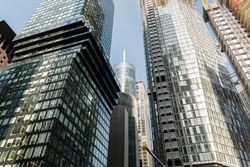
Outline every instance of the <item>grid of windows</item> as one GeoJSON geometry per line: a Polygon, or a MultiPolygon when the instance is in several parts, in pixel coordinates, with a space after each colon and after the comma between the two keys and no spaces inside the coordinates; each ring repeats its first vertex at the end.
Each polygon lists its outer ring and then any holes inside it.
{"type": "Polygon", "coordinates": [[[152,162],[152,157],[148,154],[149,153],[145,150],[141,148],[145,145],[152,151],[151,132],[150,126],[151,128],[150,119],[149,106],[147,92],[143,82],[142,81],[138,81],[136,84],[136,96],[138,112],[137,120],[138,124],[138,128],[139,144],[139,153],[142,166],[143,167],[150,167],[153,165],[152,162]]]}
{"type": "Polygon", "coordinates": [[[248,34],[238,21],[238,18],[235,17],[233,13],[229,11],[226,6],[222,5],[216,4],[216,8],[212,8],[207,11],[206,11],[209,17],[211,23],[220,41],[224,51],[227,53],[229,59],[237,73],[239,77],[242,81],[244,86],[248,89],[249,85],[250,73],[250,58],[249,60],[250,55],[248,50],[249,50],[250,45],[249,36],[248,34]]]}
{"type": "Polygon", "coordinates": [[[217,51],[214,43],[208,33],[200,15],[191,5],[183,1],[170,0],[165,4],[155,4],[149,0],[144,3],[145,34],[146,52],[148,57],[147,64],[148,72],[150,77],[149,80],[152,91],[152,97],[155,105],[151,107],[156,109],[155,119],[159,118],[159,122],[162,136],[162,141],[164,148],[165,159],[168,166],[197,165],[217,163],[232,166],[249,166],[249,148],[246,143],[249,137],[248,123],[239,99],[231,82],[225,79],[228,74],[225,64],[217,51]]]}
{"type": "Polygon", "coordinates": [[[1,95],[0,108],[1,112],[0,119],[0,165],[5,164],[16,166],[24,165],[32,165],[38,166],[45,164],[55,166],[92,166],[99,167],[107,165],[107,158],[108,140],[110,117],[111,110],[107,104],[86,70],[80,59],[74,51],[67,49],[41,56],[30,60],[23,61],[14,64],[0,74],[0,97],[1,95]]]}
{"type": "Polygon", "coordinates": [[[106,57],[109,58],[110,54],[113,20],[114,6],[112,0],[66,0],[68,1],[62,0],[43,0],[30,19],[22,31],[17,37],[17,39],[23,38],[29,36],[43,32],[66,25],[80,21],[82,21],[90,27],[96,37],[102,48],[106,57]]]}

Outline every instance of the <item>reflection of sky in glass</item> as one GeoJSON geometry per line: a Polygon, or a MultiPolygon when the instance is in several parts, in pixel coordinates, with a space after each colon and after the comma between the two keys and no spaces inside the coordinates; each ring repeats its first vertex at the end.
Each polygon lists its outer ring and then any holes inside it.
{"type": "Polygon", "coordinates": [[[128,63],[124,61],[114,66],[114,68],[115,74],[119,82],[121,87],[121,91],[135,96],[135,67],[131,64],[128,63]]]}
{"type": "Polygon", "coordinates": [[[46,31],[54,28],[59,27],[76,22],[81,21],[85,21],[88,23],[92,23],[93,32],[98,35],[97,39],[99,39],[102,47],[106,56],[109,57],[111,45],[111,41],[113,22],[113,16],[114,8],[112,0],[66,0],[68,1],[62,0],[43,0],[35,11],[18,37],[19,38],[26,37],[30,35],[46,31]],[[87,11],[90,17],[82,17],[83,9],[87,6],[91,9],[87,11]]]}

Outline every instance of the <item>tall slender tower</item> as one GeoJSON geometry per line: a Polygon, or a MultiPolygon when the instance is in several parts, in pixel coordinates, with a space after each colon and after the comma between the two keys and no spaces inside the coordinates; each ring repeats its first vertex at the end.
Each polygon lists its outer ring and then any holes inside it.
{"type": "Polygon", "coordinates": [[[135,69],[134,65],[127,62],[126,59],[126,53],[124,49],[123,54],[123,61],[122,61],[114,66],[114,71],[117,78],[119,82],[121,87],[121,91],[123,92],[131,95],[134,96],[136,95],[135,87],[136,83],[135,69]]]}
{"type": "Polygon", "coordinates": [[[155,152],[168,166],[195,166],[203,167],[207,166],[211,167],[216,166],[244,166],[246,167],[250,165],[249,150],[249,122],[241,105],[241,102],[231,81],[225,79],[228,74],[225,64],[208,32],[202,17],[194,7],[194,1],[188,0],[141,0],[141,5],[144,29],[144,37],[146,61],[151,110],[151,114],[153,130],[153,140],[155,152]]]}
{"type": "Polygon", "coordinates": [[[128,166],[131,167],[139,167],[139,152],[138,141],[137,120],[137,104],[135,94],[136,96],[136,90],[135,92],[136,85],[135,66],[127,62],[125,58],[126,56],[125,50],[123,53],[123,61],[119,63],[114,66],[114,71],[119,83],[120,83],[121,91],[119,94],[120,99],[118,104],[125,107],[127,112],[128,112],[128,161],[128,166]]]}
{"type": "Polygon", "coordinates": [[[62,166],[67,167],[71,166],[80,167],[107,167],[107,162],[110,122],[111,114],[118,98],[119,87],[115,80],[113,72],[107,59],[109,56],[111,37],[113,16],[113,5],[112,0],[43,0],[32,16],[19,36],[14,40],[15,56],[11,64],[0,73],[0,166],[34,166],[38,167],[49,166],[57,167],[62,166]]]}

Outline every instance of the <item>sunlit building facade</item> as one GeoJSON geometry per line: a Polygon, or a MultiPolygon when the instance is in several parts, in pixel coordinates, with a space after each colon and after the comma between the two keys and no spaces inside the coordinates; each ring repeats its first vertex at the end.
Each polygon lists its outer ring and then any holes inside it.
{"type": "Polygon", "coordinates": [[[112,28],[113,8],[113,4],[111,0],[93,0],[89,1],[81,0],[43,0],[21,33],[14,41],[14,48],[15,50],[13,62],[0,72],[0,166],[18,167],[23,166],[49,166],[106,167],[107,163],[110,122],[111,115],[114,108],[117,103],[119,87],[114,77],[114,74],[108,61],[112,28]]]}
{"type": "Polygon", "coordinates": [[[147,91],[143,82],[144,81],[137,81],[136,84],[136,96],[138,112],[137,119],[138,125],[139,151],[139,155],[140,163],[141,167],[152,167],[152,158],[148,153],[147,151],[142,148],[142,147],[146,145],[150,150],[152,150],[151,133],[150,114],[148,98],[147,91]]]}
{"type": "Polygon", "coordinates": [[[204,7],[204,19],[210,22],[216,34],[221,45],[222,51],[226,52],[226,53],[238,76],[241,81],[246,89],[250,98],[250,49],[249,51],[250,45],[250,2],[247,0],[237,0],[233,1],[220,1],[220,3],[213,3],[209,4],[207,1],[203,1],[204,7]]]}
{"type": "Polygon", "coordinates": [[[194,1],[168,0],[141,0],[141,5],[144,30],[144,38],[147,70],[150,101],[154,151],[157,155],[163,161],[169,166],[191,166],[208,167],[223,166],[234,167],[242,166],[246,167],[250,165],[249,148],[248,142],[249,138],[249,123],[234,85],[225,77],[229,75],[224,61],[210,35],[207,29],[202,17],[194,7],[194,1]]]}

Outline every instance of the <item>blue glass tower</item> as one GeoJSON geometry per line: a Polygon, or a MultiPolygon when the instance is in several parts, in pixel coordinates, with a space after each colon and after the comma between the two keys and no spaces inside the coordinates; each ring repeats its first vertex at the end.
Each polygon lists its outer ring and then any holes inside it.
{"type": "Polygon", "coordinates": [[[13,63],[0,73],[0,166],[62,166],[67,167],[71,166],[80,167],[103,167],[107,166],[107,162],[110,122],[110,118],[118,97],[117,93],[119,89],[112,70],[107,58],[109,57],[111,38],[113,15],[113,4],[111,0],[43,0],[21,33],[14,41],[14,47],[15,51],[14,56],[13,63]]]}
{"type": "Polygon", "coordinates": [[[101,46],[106,56],[109,58],[110,51],[111,47],[111,42],[113,23],[114,6],[112,0],[66,0],[68,1],[62,0],[43,0],[30,19],[22,31],[17,38],[18,39],[27,37],[36,34],[67,25],[78,22],[83,22],[89,28],[90,28],[98,42],[101,46]]]}

